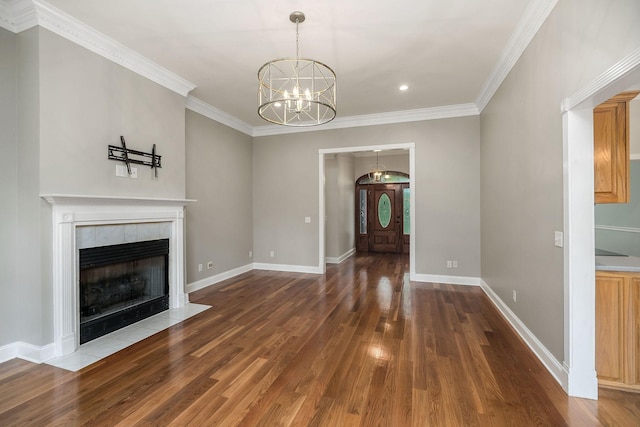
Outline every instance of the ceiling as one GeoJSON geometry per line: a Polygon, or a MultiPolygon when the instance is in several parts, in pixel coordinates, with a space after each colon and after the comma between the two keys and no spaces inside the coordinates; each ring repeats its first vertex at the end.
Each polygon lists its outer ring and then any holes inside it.
{"type": "Polygon", "coordinates": [[[297,9],[305,13],[306,21],[300,25],[300,56],[324,62],[334,69],[338,77],[338,118],[468,104],[476,105],[495,69],[499,66],[512,35],[522,26],[530,8],[541,0],[404,0],[365,2],[361,0],[332,0],[314,1],[292,0],[273,1],[259,0],[109,0],[47,0],[49,4],[196,85],[190,95],[251,126],[267,125],[257,114],[257,69],[274,58],[295,56],[295,25],[289,21],[289,14],[297,9]],[[403,93],[397,89],[403,83],[410,88],[403,93]]]}

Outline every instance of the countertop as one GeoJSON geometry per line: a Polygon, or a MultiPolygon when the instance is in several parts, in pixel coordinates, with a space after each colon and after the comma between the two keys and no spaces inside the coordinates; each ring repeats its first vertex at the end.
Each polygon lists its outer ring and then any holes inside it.
{"type": "Polygon", "coordinates": [[[596,270],[629,272],[640,272],[640,258],[632,256],[595,256],[596,270]]]}

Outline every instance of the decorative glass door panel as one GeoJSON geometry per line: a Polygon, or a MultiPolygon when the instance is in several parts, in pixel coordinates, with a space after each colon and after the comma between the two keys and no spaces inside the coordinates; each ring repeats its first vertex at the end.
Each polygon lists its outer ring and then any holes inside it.
{"type": "Polygon", "coordinates": [[[377,217],[381,227],[386,229],[389,225],[391,221],[392,210],[390,197],[385,193],[380,196],[378,203],[378,213],[377,217]]]}

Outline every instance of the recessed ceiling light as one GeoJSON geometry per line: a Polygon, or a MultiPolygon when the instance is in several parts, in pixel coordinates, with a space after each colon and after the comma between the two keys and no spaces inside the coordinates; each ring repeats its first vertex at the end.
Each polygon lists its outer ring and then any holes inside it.
{"type": "Polygon", "coordinates": [[[400,91],[404,91],[408,90],[408,85],[404,84],[400,86],[399,85],[399,89],[400,91]]]}

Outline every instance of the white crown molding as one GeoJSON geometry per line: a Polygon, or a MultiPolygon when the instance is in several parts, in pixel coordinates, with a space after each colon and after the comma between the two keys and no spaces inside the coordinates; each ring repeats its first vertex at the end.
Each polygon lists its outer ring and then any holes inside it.
{"type": "Polygon", "coordinates": [[[0,25],[4,28],[17,33],[38,25],[97,54],[118,64],[156,83],[185,97],[197,86],[157,64],[129,48],[99,32],[42,0],[17,0],[11,1],[3,0],[0,4],[0,25]]]}
{"type": "Polygon", "coordinates": [[[474,103],[437,107],[400,111],[338,118],[326,124],[320,126],[304,127],[288,127],[277,125],[258,126],[253,128],[253,137],[285,134],[328,130],[333,129],[349,128],[367,126],[410,122],[460,117],[473,116],[479,115],[479,111],[474,103]]]}
{"type": "Polygon", "coordinates": [[[0,27],[12,32],[15,32],[14,27],[14,23],[13,14],[11,11],[10,4],[5,0],[0,0],[0,27]]]}
{"type": "Polygon", "coordinates": [[[37,22],[33,5],[31,0],[0,0],[0,27],[17,34],[19,32],[37,25],[37,22]]]}
{"type": "Polygon", "coordinates": [[[533,0],[529,5],[509,40],[498,61],[484,85],[475,103],[481,113],[482,112],[529,44],[551,12],[559,0],[533,0]]]}
{"type": "Polygon", "coordinates": [[[253,137],[287,134],[366,126],[451,118],[471,116],[476,116],[480,113],[473,103],[439,107],[374,114],[339,118],[321,126],[303,127],[288,127],[277,125],[253,126],[191,95],[187,97],[186,108],[234,129],[253,137]]]}
{"type": "Polygon", "coordinates": [[[561,111],[564,112],[571,110],[584,101],[625,76],[636,68],[640,68],[640,48],[638,48],[608,69],[587,85],[580,90],[564,100],[561,105],[561,111]]]}
{"type": "Polygon", "coordinates": [[[187,96],[186,107],[187,108],[202,115],[250,136],[253,136],[254,131],[254,127],[243,121],[193,96],[187,96]]]}

